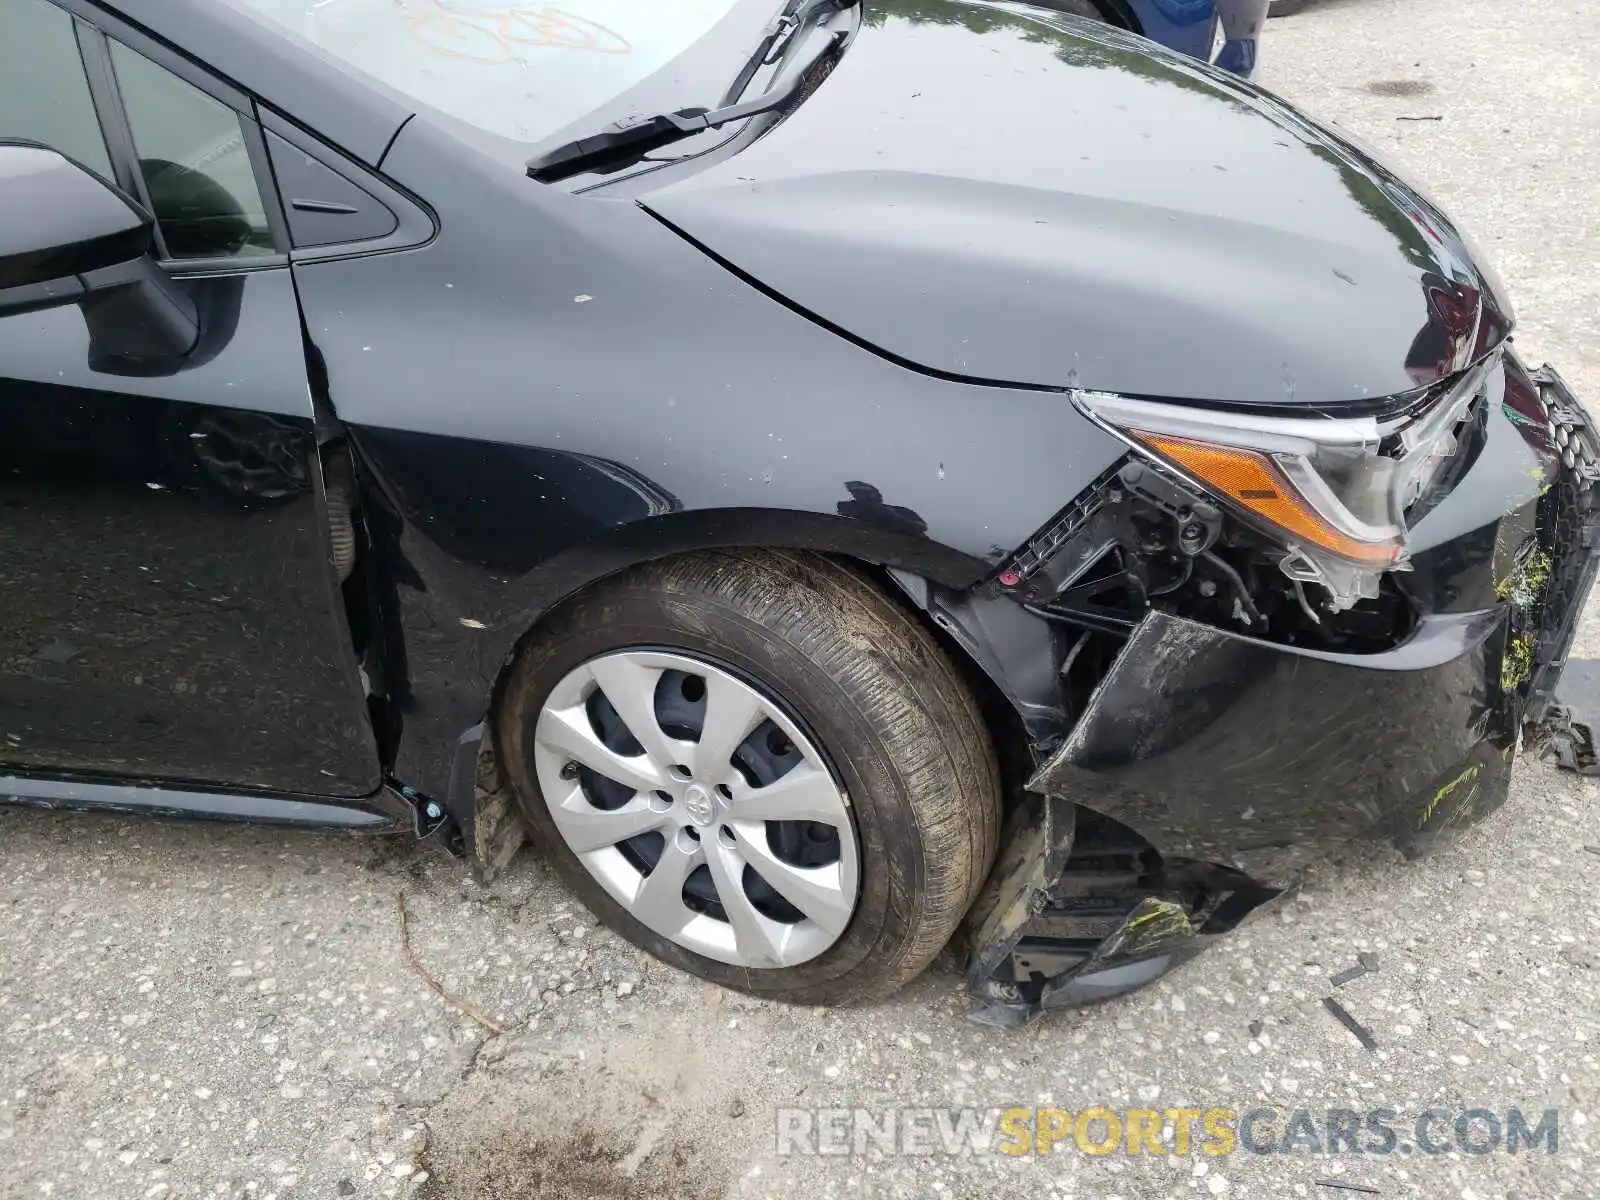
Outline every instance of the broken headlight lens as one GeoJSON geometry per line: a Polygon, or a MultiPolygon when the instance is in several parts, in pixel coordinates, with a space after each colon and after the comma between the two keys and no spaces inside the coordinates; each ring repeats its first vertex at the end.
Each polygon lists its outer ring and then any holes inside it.
{"type": "Polygon", "coordinates": [[[1290,578],[1324,585],[1338,611],[1376,593],[1382,572],[1409,569],[1406,515],[1457,451],[1457,430],[1498,359],[1489,359],[1469,372],[1419,414],[1390,419],[1250,414],[1138,400],[1104,393],[1078,392],[1073,399],[1084,412],[1142,452],[1227,504],[1241,519],[1286,548],[1281,567],[1290,578]]]}

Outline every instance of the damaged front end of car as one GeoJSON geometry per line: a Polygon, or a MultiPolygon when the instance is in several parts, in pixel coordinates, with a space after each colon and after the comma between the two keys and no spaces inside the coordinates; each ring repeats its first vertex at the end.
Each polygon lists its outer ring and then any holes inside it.
{"type": "Polygon", "coordinates": [[[986,1022],[1018,1025],[1047,1010],[1112,997],[1149,982],[1287,892],[1304,863],[1340,845],[1384,842],[1411,856],[1501,805],[1524,736],[1572,738],[1554,691],[1600,559],[1600,443],[1585,411],[1553,370],[1527,373],[1508,345],[1402,402],[1361,411],[1224,409],[1077,392],[1072,402],[1127,446],[1127,454],[970,594],[912,593],[968,649],[1018,710],[1033,753],[1033,772],[1013,812],[998,867],[970,919],[968,985],[986,1022]]]}

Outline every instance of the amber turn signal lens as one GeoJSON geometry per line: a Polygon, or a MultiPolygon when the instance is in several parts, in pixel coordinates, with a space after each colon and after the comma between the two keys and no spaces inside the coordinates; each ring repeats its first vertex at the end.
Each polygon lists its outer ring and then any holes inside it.
{"type": "Polygon", "coordinates": [[[1391,567],[1402,555],[1404,547],[1392,542],[1372,543],[1353,538],[1328,523],[1306,500],[1270,458],[1259,452],[1136,430],[1127,431],[1132,436],[1203,484],[1275,527],[1351,561],[1382,568],[1391,567]]]}

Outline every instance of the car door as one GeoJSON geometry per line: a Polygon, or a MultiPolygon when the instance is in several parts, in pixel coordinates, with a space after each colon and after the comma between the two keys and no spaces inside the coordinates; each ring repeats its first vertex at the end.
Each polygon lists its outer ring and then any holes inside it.
{"type": "Polygon", "coordinates": [[[138,32],[79,4],[77,15],[49,0],[5,0],[0,5],[0,137],[41,142],[114,182],[156,215],[159,270],[198,314],[199,340],[181,356],[97,345],[78,305],[0,316],[0,775],[83,776],[217,785],[322,796],[365,796],[382,782],[329,544],[300,315],[288,263],[286,226],[250,101],[138,32]]]}

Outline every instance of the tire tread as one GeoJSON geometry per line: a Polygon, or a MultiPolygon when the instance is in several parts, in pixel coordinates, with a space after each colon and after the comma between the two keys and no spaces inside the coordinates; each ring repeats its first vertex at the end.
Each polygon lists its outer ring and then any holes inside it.
{"type": "Polygon", "coordinates": [[[774,972],[743,972],[745,990],[813,1004],[861,1001],[885,997],[925,969],[950,939],[984,883],[996,852],[1000,826],[1000,778],[989,733],[970,689],[935,638],[856,567],[820,555],[801,551],[733,550],[659,559],[609,578],[559,609],[527,645],[513,667],[496,723],[507,771],[525,800],[543,805],[519,747],[518,726],[538,710],[526,688],[547,651],[569,625],[590,623],[632,599],[650,598],[664,606],[683,630],[712,636],[705,608],[715,607],[723,621],[748,624],[767,636],[753,638],[781,672],[785,648],[798,653],[832,679],[871,730],[897,778],[874,779],[867,786],[899,795],[911,813],[895,836],[914,834],[920,843],[915,878],[891,877],[888,903],[892,916],[872,953],[843,973],[777,994],[764,987],[774,972]]]}

